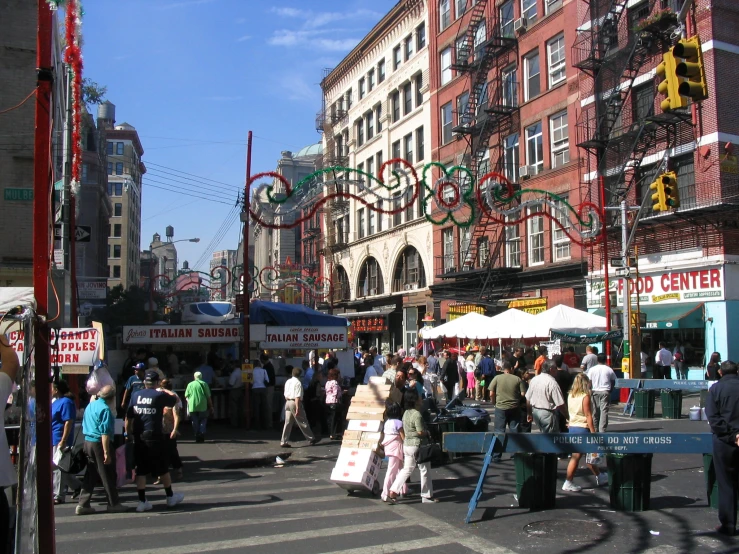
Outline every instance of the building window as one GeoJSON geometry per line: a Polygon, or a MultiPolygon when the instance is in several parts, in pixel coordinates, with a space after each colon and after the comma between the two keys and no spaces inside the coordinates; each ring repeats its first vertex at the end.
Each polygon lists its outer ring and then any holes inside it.
{"type": "Polygon", "coordinates": [[[532,24],[536,21],[537,17],[537,0],[521,0],[521,14],[526,20],[528,25],[532,24]]]}
{"type": "Polygon", "coordinates": [[[520,164],[519,153],[519,133],[515,133],[505,138],[504,143],[504,173],[506,177],[510,182],[514,183],[518,182],[518,169],[520,164]]]}
{"type": "Polygon", "coordinates": [[[416,136],[416,161],[418,162],[423,161],[425,156],[424,149],[424,130],[423,126],[415,130],[416,136]]]}
{"type": "Polygon", "coordinates": [[[551,166],[554,168],[559,167],[569,162],[570,158],[569,151],[568,120],[567,111],[563,111],[550,117],[551,166]]]}
{"type": "MultiPolygon", "coordinates": [[[[393,142],[392,145],[392,158],[395,159],[399,159],[401,155],[401,145],[400,140],[393,142]]],[[[394,165],[394,169],[398,169],[400,165],[396,162],[394,165]]]]}
{"type": "Polygon", "coordinates": [[[355,124],[357,136],[357,140],[358,146],[362,146],[364,143],[364,123],[362,119],[359,119],[355,124]]]}
{"type": "Polygon", "coordinates": [[[507,223],[513,218],[506,218],[507,221],[505,228],[506,250],[506,267],[521,267],[521,241],[519,224],[515,223],[507,223]]]}
{"type": "Polygon", "coordinates": [[[486,23],[483,19],[477,27],[475,34],[474,41],[474,46],[475,60],[478,60],[481,56],[483,52],[483,46],[487,39],[486,23]]]}
{"type": "Polygon", "coordinates": [[[452,141],[452,129],[453,121],[452,110],[452,102],[448,102],[448,103],[441,107],[442,138],[442,144],[447,144],[452,141]]]}
{"type": "Polygon", "coordinates": [[[113,245],[113,258],[120,258],[121,256],[121,245],[116,244],[118,245],[113,245]]]}
{"type": "Polygon", "coordinates": [[[404,146],[405,160],[409,162],[409,163],[413,163],[413,137],[412,133],[410,133],[404,137],[404,146]]]}
{"type": "Polygon", "coordinates": [[[547,44],[549,67],[549,88],[565,80],[566,79],[565,48],[564,34],[562,34],[549,41],[547,44]]]}
{"type": "MultiPolygon", "coordinates": [[[[112,162],[108,162],[107,167],[107,173],[108,175],[112,175],[113,173],[113,164],[112,162]]],[[[113,143],[108,143],[111,144],[113,143]]]]}
{"type": "Polygon", "coordinates": [[[384,215],[382,211],[383,209],[383,200],[378,200],[376,205],[377,209],[377,232],[381,232],[383,229],[383,221],[384,215]]]}
{"type": "Polygon", "coordinates": [[[450,0],[439,0],[440,31],[444,31],[451,23],[450,0]]]}
{"type": "Polygon", "coordinates": [[[376,215],[374,211],[374,210],[368,208],[368,236],[371,236],[375,234],[375,221],[376,215]]]}
{"type": "Polygon", "coordinates": [[[651,82],[639,87],[634,87],[633,92],[631,96],[633,104],[633,123],[640,123],[648,117],[654,114],[654,108],[655,90],[653,84],[651,82]]]}
{"type": "Polygon", "coordinates": [[[413,108],[413,101],[412,88],[411,83],[406,83],[403,87],[403,102],[404,106],[403,111],[403,115],[406,115],[410,114],[413,108]]]}
{"type": "Polygon", "coordinates": [[[393,195],[393,203],[392,212],[393,210],[392,219],[392,224],[394,227],[399,226],[402,222],[402,213],[401,209],[402,205],[402,198],[399,192],[393,195]]]}
{"type": "Polygon", "coordinates": [[[367,76],[368,90],[368,92],[373,90],[373,89],[375,85],[375,73],[374,69],[370,69],[367,76]]]}
{"type": "Polygon", "coordinates": [[[416,50],[417,52],[424,48],[426,44],[426,34],[425,23],[421,23],[416,29],[416,50]]]}
{"type": "Polygon", "coordinates": [[[123,173],[123,163],[121,162],[117,162],[115,165],[115,171],[116,175],[122,175],[123,173]]]}
{"type": "Polygon", "coordinates": [[[455,271],[454,250],[454,227],[449,227],[442,230],[442,247],[443,267],[444,273],[455,271]]]}
{"type": "Polygon", "coordinates": [[[114,151],[114,144],[112,141],[108,141],[106,151],[108,155],[113,155],[114,151]]]}
{"type": "Polygon", "coordinates": [[[394,123],[400,120],[400,95],[399,91],[394,91],[391,95],[391,103],[393,118],[392,117],[394,123]]]}
{"type": "Polygon", "coordinates": [[[353,95],[352,90],[350,87],[346,93],[346,108],[347,112],[351,107],[352,105],[353,95]]]}
{"type": "Polygon", "coordinates": [[[560,199],[554,202],[555,208],[552,215],[556,223],[552,223],[552,240],[554,261],[569,259],[571,255],[571,241],[564,229],[569,229],[571,225],[569,217],[569,213],[567,205],[568,195],[560,195],[560,199]]]}
{"type": "Polygon", "coordinates": [[[513,27],[514,19],[514,7],[513,0],[509,0],[502,5],[499,9],[501,29],[501,36],[507,38],[514,38],[514,33],[513,27]]]}
{"type": "Polygon", "coordinates": [[[114,208],[114,216],[118,217],[122,216],[122,204],[120,203],[115,203],[114,208]]]}
{"type": "Polygon", "coordinates": [[[536,174],[542,171],[544,166],[543,157],[542,126],[541,122],[538,122],[533,125],[526,128],[526,148],[527,164],[532,172],[536,174]]]}
{"type": "Polygon", "coordinates": [[[413,51],[413,39],[412,35],[410,35],[404,39],[404,61],[408,62],[412,55],[413,51]]]}
{"type": "Polygon", "coordinates": [[[113,268],[113,278],[119,279],[121,276],[121,266],[119,265],[114,265],[113,268]]]}
{"type": "Polygon", "coordinates": [[[418,252],[413,246],[409,246],[404,249],[396,266],[394,274],[393,291],[397,292],[410,289],[421,288],[426,287],[425,276],[421,260],[418,252]]]}
{"type": "Polygon", "coordinates": [[[358,296],[370,296],[383,294],[383,281],[380,267],[376,259],[370,256],[364,263],[360,272],[358,291],[358,296]]]}
{"type": "Polygon", "coordinates": [[[517,86],[517,70],[516,65],[505,70],[502,75],[503,97],[503,106],[510,106],[514,107],[518,105],[517,86]]]}
{"type": "Polygon", "coordinates": [[[459,18],[465,13],[467,4],[467,0],[456,0],[455,4],[456,10],[456,15],[455,13],[456,18],[459,18]]]}
{"type": "Polygon", "coordinates": [[[393,69],[394,71],[398,69],[401,63],[401,46],[399,45],[393,49],[393,69]]]}
{"type": "Polygon", "coordinates": [[[441,62],[440,66],[441,70],[441,84],[442,86],[448,83],[452,80],[452,49],[448,47],[441,52],[440,56],[441,62]]]}
{"type": "Polygon", "coordinates": [[[471,253],[470,251],[471,241],[471,231],[469,227],[460,227],[459,239],[460,243],[459,253],[460,259],[459,267],[463,267],[469,265],[471,253]]]}
{"type": "Polygon", "coordinates": [[[113,237],[119,238],[122,236],[121,233],[122,228],[121,224],[114,224],[113,227],[113,237]]]}
{"type": "Polygon", "coordinates": [[[378,62],[378,83],[380,83],[384,82],[386,74],[385,67],[385,60],[384,58],[378,62]]]}
{"type": "Polygon", "coordinates": [[[457,113],[457,124],[461,126],[468,126],[471,122],[471,116],[467,113],[468,108],[469,98],[469,91],[465,91],[464,93],[457,97],[456,101],[457,113]]]}
{"type": "Polygon", "coordinates": [[[364,192],[367,184],[367,179],[364,174],[364,163],[358,163],[357,166],[358,173],[357,176],[361,183],[358,186],[359,193],[364,192]]]}
{"type": "Polygon", "coordinates": [[[524,93],[526,102],[540,94],[540,78],[539,55],[537,50],[524,57],[525,88],[524,93]]]}
{"type": "Polygon", "coordinates": [[[383,177],[381,173],[382,169],[383,161],[383,152],[379,151],[376,155],[375,157],[376,161],[375,165],[377,169],[377,178],[381,180],[383,177]]]}
{"type": "Polygon", "coordinates": [[[423,87],[423,77],[422,73],[417,75],[414,79],[415,83],[415,91],[416,97],[415,101],[416,103],[416,107],[420,107],[423,103],[423,95],[422,91],[423,87]]]}
{"type": "Polygon", "coordinates": [[[364,208],[357,210],[357,233],[358,239],[364,238],[366,229],[365,224],[366,226],[364,208]]]}
{"type": "Polygon", "coordinates": [[[369,141],[374,135],[374,115],[372,111],[370,111],[364,116],[366,127],[366,137],[369,141]]]}
{"type": "Polygon", "coordinates": [[[365,78],[363,77],[359,79],[358,86],[358,98],[361,100],[365,95],[365,78]]]}
{"type": "Polygon", "coordinates": [[[366,172],[368,175],[368,187],[371,188],[373,184],[372,179],[374,175],[375,171],[374,164],[374,157],[369,157],[366,161],[366,172]]]}
{"type": "Polygon", "coordinates": [[[378,133],[382,131],[382,104],[378,104],[374,109],[375,125],[378,133]]]}
{"type": "Polygon", "coordinates": [[[488,264],[490,256],[489,241],[488,237],[483,237],[477,240],[477,245],[478,259],[479,267],[484,267],[488,264]]]}
{"type": "Polygon", "coordinates": [[[562,0],[545,0],[545,13],[548,14],[553,12],[562,7],[562,0]]]}
{"type": "Polygon", "coordinates": [[[527,220],[528,232],[528,265],[536,265],[544,263],[545,246],[544,241],[544,215],[532,215],[542,212],[540,207],[528,208],[528,214],[533,216],[527,220]]]}
{"type": "Polygon", "coordinates": [[[122,142],[117,142],[116,145],[116,155],[123,155],[124,153],[124,143],[122,142]]]}

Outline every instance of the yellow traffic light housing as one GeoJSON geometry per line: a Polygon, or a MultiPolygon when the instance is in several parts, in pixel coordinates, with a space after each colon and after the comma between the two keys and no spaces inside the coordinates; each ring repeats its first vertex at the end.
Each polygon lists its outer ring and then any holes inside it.
{"type": "Polygon", "coordinates": [[[702,55],[702,50],[698,35],[685,39],[681,39],[672,49],[673,58],[675,61],[675,73],[679,79],[678,92],[680,95],[689,97],[694,101],[699,101],[708,98],[708,91],[702,55]]]}
{"type": "Polygon", "coordinates": [[[687,99],[680,97],[679,88],[680,83],[676,71],[677,62],[672,51],[669,51],[663,55],[663,61],[657,66],[656,71],[657,76],[662,79],[658,86],[659,93],[665,95],[665,98],[660,105],[663,112],[667,112],[687,106],[687,99]]]}
{"type": "Polygon", "coordinates": [[[662,211],[667,211],[667,207],[665,195],[664,190],[664,186],[660,175],[655,181],[650,184],[650,189],[655,192],[652,195],[653,206],[652,207],[653,211],[657,212],[662,211]]]}
{"type": "Polygon", "coordinates": [[[673,170],[662,174],[659,178],[662,183],[666,209],[677,209],[680,205],[679,192],[676,173],[673,170]]]}

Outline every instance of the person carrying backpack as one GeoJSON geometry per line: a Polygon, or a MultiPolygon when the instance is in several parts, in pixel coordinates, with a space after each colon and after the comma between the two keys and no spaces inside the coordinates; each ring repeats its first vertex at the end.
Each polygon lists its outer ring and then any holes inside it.
{"type": "Polygon", "coordinates": [[[482,374],[483,380],[482,401],[487,402],[489,401],[490,395],[489,387],[495,375],[495,366],[494,362],[486,348],[484,346],[481,351],[482,356],[478,368],[482,374]]]}

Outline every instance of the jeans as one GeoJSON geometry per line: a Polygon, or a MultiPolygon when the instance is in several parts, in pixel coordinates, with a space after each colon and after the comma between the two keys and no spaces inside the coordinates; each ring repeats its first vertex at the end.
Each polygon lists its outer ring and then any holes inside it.
{"type": "MultiPolygon", "coordinates": [[[[79,505],[85,507],[89,507],[94,488],[99,478],[102,482],[110,506],[119,504],[119,500],[116,485],[116,472],[115,463],[104,464],[104,452],[101,442],[84,441],[84,451],[88,459],[88,463],[79,500],[79,505]]],[[[114,457],[114,450],[110,455],[114,457]]]]}
{"type": "Polygon", "coordinates": [[[593,392],[592,397],[593,424],[597,432],[602,433],[606,432],[608,424],[608,411],[610,404],[610,391],[599,391],[597,392],[593,392]]]}
{"type": "Polygon", "coordinates": [[[340,436],[343,430],[342,411],[342,405],[338,403],[331,404],[327,404],[329,432],[330,437],[336,437],[340,436]]]}
{"type": "MultiPolygon", "coordinates": [[[[494,414],[494,429],[496,433],[504,433],[506,430],[507,425],[511,433],[515,433],[519,432],[519,429],[521,413],[520,407],[505,410],[496,407],[494,414]]],[[[493,454],[493,461],[498,462],[502,459],[502,454],[498,452],[493,454]]]]}
{"type": "Polygon", "coordinates": [[[190,415],[194,433],[196,437],[205,435],[208,416],[208,411],[194,412],[190,412],[190,415]]]}
{"type": "Polygon", "coordinates": [[[408,479],[416,467],[419,469],[421,482],[421,498],[433,498],[433,485],[430,473],[431,463],[429,462],[418,464],[415,459],[415,455],[420,446],[404,446],[404,466],[398,474],[393,484],[389,490],[397,494],[401,494],[408,479]]]}

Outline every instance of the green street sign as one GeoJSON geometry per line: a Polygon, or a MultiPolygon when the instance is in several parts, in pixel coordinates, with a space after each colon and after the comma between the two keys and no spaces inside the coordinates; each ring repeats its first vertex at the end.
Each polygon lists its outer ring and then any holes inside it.
{"type": "Polygon", "coordinates": [[[4,201],[33,201],[34,197],[34,192],[32,188],[5,188],[4,191],[4,201]]]}

